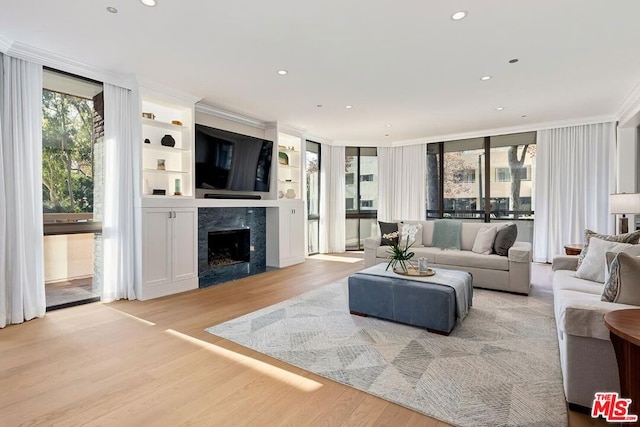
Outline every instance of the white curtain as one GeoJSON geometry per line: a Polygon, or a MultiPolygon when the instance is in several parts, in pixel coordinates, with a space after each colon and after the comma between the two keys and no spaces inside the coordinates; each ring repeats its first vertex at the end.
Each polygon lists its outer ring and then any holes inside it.
{"type": "Polygon", "coordinates": [[[0,327],[44,316],[46,308],[44,279],[42,181],[42,66],[0,54],[1,61],[0,72],[0,327]]]}
{"type": "Polygon", "coordinates": [[[139,164],[139,153],[134,142],[135,133],[132,126],[134,119],[133,111],[138,111],[133,106],[134,98],[130,90],[108,84],[104,84],[104,127],[105,131],[104,154],[104,207],[103,222],[104,264],[102,302],[107,302],[119,299],[135,299],[135,288],[140,276],[136,268],[139,250],[139,220],[134,208],[138,178],[135,172],[139,164]]]}
{"type": "Polygon", "coordinates": [[[426,218],[426,144],[398,147],[378,147],[378,220],[388,222],[394,220],[422,220],[426,218]]]}
{"type": "Polygon", "coordinates": [[[615,189],[615,151],[616,143],[614,122],[539,131],[537,135],[535,190],[535,211],[533,253],[534,262],[551,262],[554,256],[564,253],[563,244],[582,242],[585,227],[603,233],[612,233],[614,221],[609,213],[609,196],[615,189]]]}
{"type": "Polygon", "coordinates": [[[345,232],[345,147],[333,146],[322,144],[321,149],[322,158],[320,170],[321,194],[320,200],[319,249],[320,253],[339,253],[345,251],[345,232]]]}

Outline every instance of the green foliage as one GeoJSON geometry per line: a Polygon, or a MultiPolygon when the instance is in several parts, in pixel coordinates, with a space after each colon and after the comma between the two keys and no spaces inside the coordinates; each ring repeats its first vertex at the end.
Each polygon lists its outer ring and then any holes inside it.
{"type": "MultiPolygon", "coordinates": [[[[404,249],[401,245],[401,241],[397,240],[394,244],[390,245],[387,252],[389,261],[386,268],[387,271],[391,266],[394,270],[399,264],[403,271],[407,271],[410,264],[410,260],[414,257],[415,253],[408,250],[413,245],[408,243],[408,237],[405,241],[404,249]]],[[[385,235],[383,237],[390,240],[398,239],[398,232],[393,232],[385,235]]]]}
{"type": "Polygon", "coordinates": [[[52,91],[43,90],[43,123],[42,127],[43,147],[43,167],[42,171],[43,191],[43,205],[45,213],[76,213],[93,211],[93,102],[89,100],[52,91]]]}

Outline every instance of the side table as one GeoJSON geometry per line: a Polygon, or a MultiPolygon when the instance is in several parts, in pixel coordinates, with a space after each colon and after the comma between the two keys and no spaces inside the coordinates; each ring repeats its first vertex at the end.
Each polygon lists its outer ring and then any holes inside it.
{"type": "Polygon", "coordinates": [[[566,255],[579,255],[583,249],[584,245],[579,243],[574,243],[576,244],[568,244],[564,245],[564,247],[566,255]]]}
{"type": "Polygon", "coordinates": [[[606,325],[610,332],[610,336],[616,356],[619,371],[621,390],[621,397],[626,398],[631,398],[632,402],[629,409],[630,414],[640,415],[640,309],[627,309],[613,311],[605,314],[604,319],[606,325]]]}

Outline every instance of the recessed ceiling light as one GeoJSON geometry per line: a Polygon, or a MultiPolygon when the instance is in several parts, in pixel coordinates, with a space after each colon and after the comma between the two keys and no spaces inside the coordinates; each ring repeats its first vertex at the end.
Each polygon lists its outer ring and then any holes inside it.
{"type": "Polygon", "coordinates": [[[348,105],[344,107],[347,109],[352,109],[353,108],[352,105],[348,105]]]}
{"type": "Polygon", "coordinates": [[[503,107],[498,107],[497,106],[496,111],[501,111],[505,108],[503,107]]]}
{"type": "Polygon", "coordinates": [[[118,10],[114,7],[106,7],[107,11],[114,14],[118,13],[118,10]]]}
{"type": "Polygon", "coordinates": [[[389,134],[385,134],[385,137],[389,137],[389,134]]]}
{"type": "Polygon", "coordinates": [[[386,124],[385,127],[387,128],[391,128],[392,126],[392,124],[386,124]]]}
{"type": "Polygon", "coordinates": [[[288,73],[288,71],[286,70],[279,70],[276,72],[280,75],[287,75],[288,73]]]}
{"type": "Polygon", "coordinates": [[[322,108],[324,106],[322,104],[318,104],[316,105],[318,108],[322,108]]]}
{"type": "Polygon", "coordinates": [[[519,60],[518,58],[514,58],[508,61],[511,64],[517,63],[519,60]]]}
{"type": "Polygon", "coordinates": [[[487,75],[480,78],[482,79],[480,80],[485,81],[489,80],[493,77],[488,75],[487,75]]]}
{"type": "Polygon", "coordinates": [[[468,13],[467,11],[458,11],[451,16],[451,19],[456,21],[459,20],[460,20],[466,17],[468,13]]]}
{"type": "Polygon", "coordinates": [[[521,115],[522,118],[526,118],[527,117],[526,113],[525,115],[521,115]]]}
{"type": "Polygon", "coordinates": [[[141,0],[142,3],[146,6],[152,7],[157,5],[155,0],[141,0]]]}

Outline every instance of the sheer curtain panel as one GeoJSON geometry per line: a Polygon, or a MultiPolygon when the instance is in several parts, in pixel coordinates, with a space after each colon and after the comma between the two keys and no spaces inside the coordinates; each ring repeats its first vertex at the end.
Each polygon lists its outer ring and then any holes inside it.
{"type": "Polygon", "coordinates": [[[564,244],[582,242],[585,227],[601,233],[611,233],[613,229],[613,218],[609,213],[609,196],[615,189],[615,151],[616,143],[614,122],[588,125],[538,131],[537,138],[535,199],[536,203],[534,226],[533,257],[535,262],[551,262],[554,256],[564,254],[564,244]]]}
{"type": "Polygon", "coordinates": [[[1,61],[0,72],[0,327],[44,316],[46,308],[44,279],[42,181],[42,66],[0,54],[1,61]]]}
{"type": "Polygon", "coordinates": [[[394,220],[424,220],[426,216],[426,144],[398,147],[378,147],[379,176],[378,195],[379,200],[378,209],[378,220],[387,222],[394,220]]]}
{"type": "Polygon", "coordinates": [[[130,90],[104,83],[105,128],[104,163],[104,211],[103,220],[104,266],[102,301],[107,302],[119,299],[136,299],[134,288],[139,276],[138,267],[140,237],[139,232],[139,223],[134,204],[138,180],[136,174],[139,163],[139,152],[134,141],[135,132],[132,125],[136,119],[132,112],[137,110],[133,105],[133,96],[130,90]]]}
{"type": "Polygon", "coordinates": [[[319,251],[323,253],[337,253],[344,252],[346,245],[345,238],[345,147],[333,146],[322,144],[321,148],[323,158],[320,171],[321,189],[322,194],[320,198],[319,251]]]}

